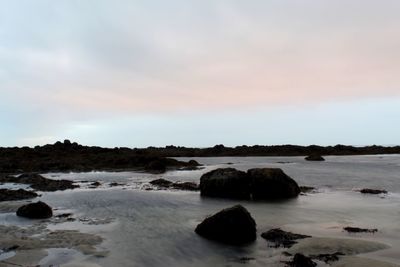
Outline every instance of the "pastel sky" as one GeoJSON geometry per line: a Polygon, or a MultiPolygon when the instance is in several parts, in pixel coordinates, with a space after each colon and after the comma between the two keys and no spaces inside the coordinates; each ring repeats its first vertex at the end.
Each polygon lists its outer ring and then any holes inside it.
{"type": "Polygon", "coordinates": [[[273,144],[305,144],[400,145],[400,1],[396,0],[192,0],[148,0],[144,1],[124,0],[113,1],[109,0],[0,0],[0,146],[15,146],[44,144],[66,139],[89,145],[137,147],[175,145],[195,146],[273,144]]]}

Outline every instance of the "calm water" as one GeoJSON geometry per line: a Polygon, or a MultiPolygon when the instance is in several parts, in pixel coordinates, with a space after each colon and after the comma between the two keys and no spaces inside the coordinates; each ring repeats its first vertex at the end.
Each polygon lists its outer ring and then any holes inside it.
{"type": "MultiPolygon", "coordinates": [[[[62,210],[71,210],[77,216],[84,216],[112,223],[94,226],[77,223],[68,223],[52,226],[55,229],[78,229],[103,236],[105,241],[100,248],[110,250],[109,256],[103,258],[89,257],[76,254],[76,258],[103,266],[244,266],[238,260],[242,257],[255,258],[245,263],[249,266],[284,266],[279,262],[281,250],[270,249],[261,237],[251,246],[237,248],[218,244],[203,239],[194,233],[194,228],[203,218],[224,208],[240,203],[248,209],[256,221],[259,234],[273,227],[278,227],[316,236],[361,238],[382,242],[390,245],[391,249],[364,255],[400,264],[400,156],[378,156],[326,157],[327,162],[305,162],[302,157],[253,157],[193,158],[206,166],[204,169],[196,171],[174,171],[161,175],[127,172],[113,173],[95,172],[91,173],[47,174],[48,178],[96,181],[105,183],[118,182],[127,185],[114,188],[84,189],[43,194],[42,200],[62,210]],[[160,177],[176,181],[198,181],[202,173],[221,167],[232,167],[244,170],[256,167],[280,167],[301,185],[318,187],[318,193],[301,196],[294,200],[278,202],[251,202],[201,198],[197,192],[155,191],[137,190],[146,182],[160,177]],[[371,228],[378,228],[379,232],[374,235],[350,236],[342,231],[342,227],[350,225],[371,228]],[[387,189],[390,193],[386,196],[363,195],[353,190],[365,187],[387,189]]],[[[45,264],[58,264],[70,261],[53,255],[41,262],[45,264]]],[[[2,217],[3,223],[18,223],[18,219],[12,214],[2,217]]]]}

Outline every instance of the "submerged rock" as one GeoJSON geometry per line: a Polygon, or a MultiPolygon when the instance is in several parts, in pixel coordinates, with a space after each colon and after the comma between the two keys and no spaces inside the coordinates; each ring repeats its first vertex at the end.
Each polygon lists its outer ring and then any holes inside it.
{"type": "Polygon", "coordinates": [[[4,189],[0,189],[0,201],[11,201],[18,200],[29,199],[34,198],[38,196],[35,192],[23,190],[23,189],[14,190],[4,189]]]}
{"type": "Polygon", "coordinates": [[[251,195],[252,199],[256,200],[261,199],[281,199],[297,197],[300,193],[300,189],[297,183],[291,178],[284,173],[281,169],[277,168],[257,168],[253,169],[249,169],[247,173],[251,181],[250,190],[251,195]]]}
{"type": "Polygon", "coordinates": [[[325,161],[325,160],[321,155],[315,154],[314,155],[310,155],[305,158],[305,160],[310,161],[325,161]]]}
{"type": "Polygon", "coordinates": [[[207,218],[195,228],[195,232],[201,236],[211,240],[233,245],[241,245],[249,243],[256,240],[256,223],[247,210],[242,205],[238,205],[225,209],[207,218]]]}
{"type": "Polygon", "coordinates": [[[202,175],[200,179],[200,188],[202,196],[221,197],[240,199],[249,199],[250,195],[250,182],[246,173],[242,171],[237,170],[233,168],[220,168],[209,172],[202,175]]]}
{"type": "Polygon", "coordinates": [[[366,194],[387,194],[388,192],[386,190],[372,189],[365,188],[365,189],[360,190],[361,193],[366,194]]]}
{"type": "Polygon", "coordinates": [[[40,201],[39,202],[33,203],[28,204],[20,207],[16,212],[17,216],[29,218],[34,219],[45,219],[49,218],[53,216],[52,208],[45,203],[40,201]]]}
{"type": "Polygon", "coordinates": [[[205,173],[200,180],[200,185],[201,195],[205,196],[231,198],[238,199],[252,199],[256,200],[265,199],[283,199],[297,197],[300,192],[300,188],[294,180],[288,176],[279,168],[261,168],[249,169],[247,173],[231,168],[221,168],[205,173]]]}
{"type": "Polygon", "coordinates": [[[299,187],[302,194],[303,193],[307,193],[311,192],[315,190],[315,188],[310,186],[301,186],[299,187]]]}
{"type": "Polygon", "coordinates": [[[284,231],[278,228],[274,229],[272,229],[268,231],[261,234],[261,237],[265,239],[270,242],[274,242],[276,248],[282,246],[286,248],[288,248],[292,246],[297,243],[296,240],[301,239],[308,238],[312,237],[306,235],[298,234],[284,231]]]}

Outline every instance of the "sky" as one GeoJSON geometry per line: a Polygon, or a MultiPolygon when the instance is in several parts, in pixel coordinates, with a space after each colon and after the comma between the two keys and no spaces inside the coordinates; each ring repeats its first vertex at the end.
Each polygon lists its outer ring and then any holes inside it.
{"type": "Polygon", "coordinates": [[[333,145],[338,144],[361,145],[400,145],[400,0],[251,0],[247,1],[231,0],[148,0],[144,1],[124,0],[113,1],[109,0],[0,0],[0,146],[35,146],[67,139],[88,145],[140,147],[174,145],[201,147],[223,144],[227,146],[265,144],[333,145]]]}

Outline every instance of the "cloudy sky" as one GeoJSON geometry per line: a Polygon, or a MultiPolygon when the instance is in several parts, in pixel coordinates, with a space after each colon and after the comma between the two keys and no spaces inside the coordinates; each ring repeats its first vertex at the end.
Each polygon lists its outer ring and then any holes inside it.
{"type": "Polygon", "coordinates": [[[237,0],[149,0],[143,1],[121,0],[58,0],[0,0],[0,146],[33,145],[50,143],[67,138],[88,145],[145,147],[170,145],[208,146],[220,143],[231,146],[245,144],[316,144],[327,145],[340,143],[357,145],[380,144],[387,145],[400,144],[400,0],[251,0],[247,1],[237,0]]]}

